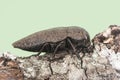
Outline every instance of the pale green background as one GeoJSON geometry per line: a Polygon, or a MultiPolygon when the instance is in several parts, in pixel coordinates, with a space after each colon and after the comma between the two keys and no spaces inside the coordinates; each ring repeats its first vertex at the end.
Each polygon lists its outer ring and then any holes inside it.
{"type": "Polygon", "coordinates": [[[120,0],[0,0],[0,52],[10,51],[12,53],[16,55],[22,56],[25,55],[23,56],[34,54],[29,52],[13,48],[11,44],[15,41],[24,37],[28,35],[37,31],[47,29],[52,27],[65,26],[70,26],[74,25],[83,27],[89,32],[91,37],[93,37],[95,34],[100,32],[107,28],[110,24],[115,24],[120,25],[120,0]]]}

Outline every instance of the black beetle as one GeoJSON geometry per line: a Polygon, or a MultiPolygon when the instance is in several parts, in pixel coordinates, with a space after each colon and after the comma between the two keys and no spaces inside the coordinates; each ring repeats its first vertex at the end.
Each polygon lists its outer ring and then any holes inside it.
{"type": "Polygon", "coordinates": [[[50,29],[37,32],[26,37],[13,43],[12,45],[16,48],[18,48],[29,51],[36,52],[40,52],[36,55],[38,55],[42,52],[46,52],[55,54],[58,51],[68,50],[72,50],[74,53],[78,53],[80,50],[85,48],[85,49],[89,47],[90,45],[90,38],[88,32],[84,29],[80,27],[74,26],[71,26],[67,27],[59,27],[50,29]]]}

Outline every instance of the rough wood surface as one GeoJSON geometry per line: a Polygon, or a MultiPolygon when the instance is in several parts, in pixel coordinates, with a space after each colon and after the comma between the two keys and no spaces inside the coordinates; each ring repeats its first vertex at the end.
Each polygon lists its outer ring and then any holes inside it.
{"type": "Polygon", "coordinates": [[[97,53],[95,53],[90,56],[86,55],[83,59],[82,66],[81,64],[81,60],[78,59],[75,55],[72,57],[68,54],[67,54],[61,58],[57,60],[51,61],[47,60],[46,57],[42,57],[41,59],[36,59],[38,58],[34,57],[24,59],[20,58],[16,60],[21,62],[19,64],[22,69],[24,73],[24,80],[119,80],[120,78],[119,73],[113,68],[112,67],[107,59],[107,58],[99,56],[97,53]]]}

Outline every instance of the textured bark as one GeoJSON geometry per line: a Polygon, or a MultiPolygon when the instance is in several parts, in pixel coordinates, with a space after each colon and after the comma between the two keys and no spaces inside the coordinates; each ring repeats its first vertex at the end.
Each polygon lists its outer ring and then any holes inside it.
{"type": "MultiPolygon", "coordinates": [[[[17,57],[15,60],[19,68],[19,74],[23,74],[24,75],[24,79],[23,78],[23,76],[19,76],[22,78],[20,80],[116,80],[120,80],[120,36],[117,34],[120,34],[120,27],[119,27],[115,25],[111,25],[107,30],[103,32],[96,35],[93,40],[92,39],[94,45],[94,49],[93,53],[88,54],[86,52],[84,57],[80,59],[74,54],[72,56],[66,52],[60,52],[56,54],[54,58],[51,57],[51,54],[47,54],[43,56],[38,57],[34,56],[21,58],[22,57],[17,57]]],[[[1,80],[17,80],[19,79],[0,79],[1,80]]],[[[84,53],[80,53],[80,56],[84,55],[82,54],[84,53]]],[[[0,78],[1,78],[1,74],[3,73],[0,73],[0,78]]],[[[6,70],[8,71],[7,68],[6,70]]]]}
{"type": "Polygon", "coordinates": [[[26,58],[19,58],[16,60],[20,62],[19,64],[22,69],[24,73],[24,80],[119,80],[120,78],[119,73],[114,69],[112,67],[107,59],[102,57],[95,53],[98,53],[96,52],[91,55],[93,56],[90,56],[86,55],[83,59],[82,58],[83,62],[81,65],[81,60],[78,59],[75,54],[72,58],[69,54],[67,54],[62,58],[52,61],[48,61],[50,60],[44,59],[47,57],[41,57],[43,58],[37,59],[36,57],[26,58]]]}
{"type": "Polygon", "coordinates": [[[8,59],[10,58],[5,58],[5,55],[4,57],[0,57],[0,80],[23,80],[23,76],[24,78],[23,73],[20,68],[17,62],[14,60],[8,59]]]}

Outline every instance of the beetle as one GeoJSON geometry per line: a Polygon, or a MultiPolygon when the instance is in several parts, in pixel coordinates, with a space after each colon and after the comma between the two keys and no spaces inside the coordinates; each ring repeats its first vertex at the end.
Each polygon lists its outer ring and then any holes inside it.
{"type": "Polygon", "coordinates": [[[59,27],[45,30],[34,33],[24,38],[17,41],[12,44],[14,47],[15,48],[20,48],[20,49],[29,51],[34,52],[38,52],[37,56],[39,56],[40,53],[43,52],[56,54],[58,52],[56,51],[72,50],[73,53],[77,54],[85,48],[86,50],[90,45],[90,37],[87,31],[84,29],[80,27],[76,26],[70,26],[66,27],[59,27]]]}

